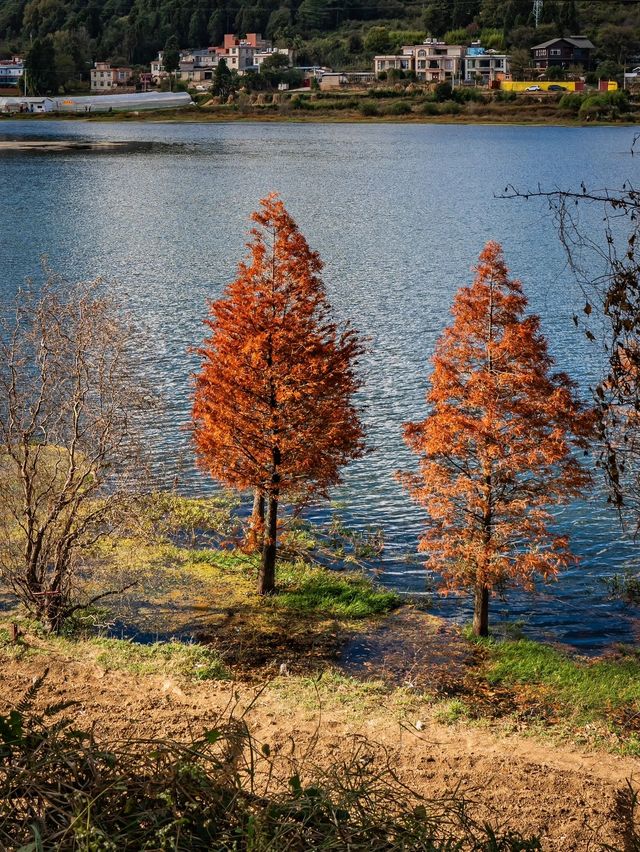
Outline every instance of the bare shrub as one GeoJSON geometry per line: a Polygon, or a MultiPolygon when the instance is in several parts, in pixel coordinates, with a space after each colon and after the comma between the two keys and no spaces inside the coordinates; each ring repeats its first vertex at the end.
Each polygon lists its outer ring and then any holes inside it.
{"type": "Polygon", "coordinates": [[[0,576],[31,614],[56,633],[66,618],[109,592],[88,600],[79,599],[75,581],[84,556],[102,537],[112,534],[128,519],[140,488],[143,471],[141,462],[140,413],[149,406],[150,398],[137,383],[133,363],[132,327],[99,280],[72,285],[45,269],[46,279],[39,288],[32,281],[17,293],[14,303],[0,317],[0,576]]]}

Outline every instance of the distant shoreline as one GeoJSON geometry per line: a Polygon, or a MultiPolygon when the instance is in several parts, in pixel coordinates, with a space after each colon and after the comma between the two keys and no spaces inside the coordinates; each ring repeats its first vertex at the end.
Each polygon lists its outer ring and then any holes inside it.
{"type": "MultiPolygon", "coordinates": [[[[613,121],[583,121],[578,118],[554,118],[522,115],[496,116],[486,115],[440,115],[365,116],[356,111],[340,111],[339,115],[317,111],[312,115],[265,113],[260,111],[210,110],[200,109],[194,110],[156,110],[108,113],[88,115],[83,113],[0,114],[0,129],[4,120],[14,120],[30,122],[55,121],[77,121],[89,123],[134,123],[214,124],[237,123],[292,124],[375,124],[412,125],[459,125],[569,127],[637,127],[637,122],[613,121]]],[[[7,146],[0,143],[0,152],[7,146]]]]}

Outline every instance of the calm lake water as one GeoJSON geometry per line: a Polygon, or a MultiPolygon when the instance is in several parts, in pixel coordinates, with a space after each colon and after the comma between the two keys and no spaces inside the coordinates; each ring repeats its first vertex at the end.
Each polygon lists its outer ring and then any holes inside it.
{"type": "MultiPolygon", "coordinates": [[[[310,243],[324,258],[327,289],[338,316],[351,319],[371,341],[362,400],[372,453],[349,468],[335,498],[345,504],[345,520],[354,527],[383,526],[386,540],[382,582],[407,590],[424,593],[428,578],[414,555],[423,517],[395,482],[394,471],[415,465],[401,438],[402,423],[425,415],[424,392],[435,339],[449,320],[449,306],[458,287],[471,281],[470,269],[487,239],[502,241],[511,271],[523,280],[533,310],[540,313],[556,362],[586,389],[597,372],[597,355],[570,320],[582,300],[571,279],[545,204],[495,198],[510,183],[522,188],[577,188],[583,179],[593,186],[618,186],[637,173],[638,158],[628,155],[634,131],[622,128],[268,124],[188,125],[1,121],[0,138],[118,140],[134,142],[129,152],[0,153],[0,189],[3,202],[0,250],[0,299],[8,299],[26,276],[37,275],[42,254],[53,268],[71,278],[103,276],[149,329],[143,368],[167,403],[149,431],[152,447],[169,485],[178,471],[190,469],[190,453],[184,427],[189,411],[189,375],[196,365],[186,349],[201,339],[206,300],[219,295],[243,254],[249,215],[263,195],[278,190],[310,243]]],[[[557,511],[557,526],[568,532],[582,564],[533,596],[512,591],[507,602],[494,604],[495,619],[523,620],[529,635],[551,637],[591,652],[617,641],[633,641],[638,611],[607,600],[603,579],[635,563],[636,546],[622,536],[616,519],[598,492],[588,499],[557,511]]],[[[435,611],[451,618],[469,619],[466,599],[435,600],[435,611]]],[[[313,517],[326,518],[331,510],[318,506],[313,517]]]]}

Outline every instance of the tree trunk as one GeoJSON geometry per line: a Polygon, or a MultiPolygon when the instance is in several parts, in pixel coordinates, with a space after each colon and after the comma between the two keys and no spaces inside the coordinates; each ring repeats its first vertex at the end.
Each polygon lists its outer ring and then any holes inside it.
{"type": "Polygon", "coordinates": [[[262,555],[258,578],[258,595],[269,595],[274,593],[275,587],[276,546],[277,530],[278,491],[268,496],[265,532],[262,548],[262,555]]]}
{"type": "Polygon", "coordinates": [[[488,620],[489,598],[489,591],[487,587],[483,585],[475,585],[474,603],[473,634],[477,636],[488,637],[488,620]]]}
{"type": "Polygon", "coordinates": [[[251,552],[256,552],[261,550],[263,546],[265,521],[265,500],[263,492],[259,489],[255,489],[252,513],[250,521],[246,544],[247,549],[251,552]]]}

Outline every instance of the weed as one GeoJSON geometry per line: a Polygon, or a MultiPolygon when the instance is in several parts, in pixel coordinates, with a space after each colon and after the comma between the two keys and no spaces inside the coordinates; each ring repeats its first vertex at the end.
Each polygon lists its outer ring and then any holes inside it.
{"type": "Polygon", "coordinates": [[[467,705],[461,699],[453,699],[445,701],[439,702],[435,705],[433,713],[434,719],[441,724],[454,724],[463,719],[468,718],[469,712],[467,705]]]}
{"type": "Polygon", "coordinates": [[[603,580],[608,592],[609,597],[620,599],[629,604],[640,604],[640,574],[632,570],[628,570],[623,573],[616,574],[603,580]]]}

